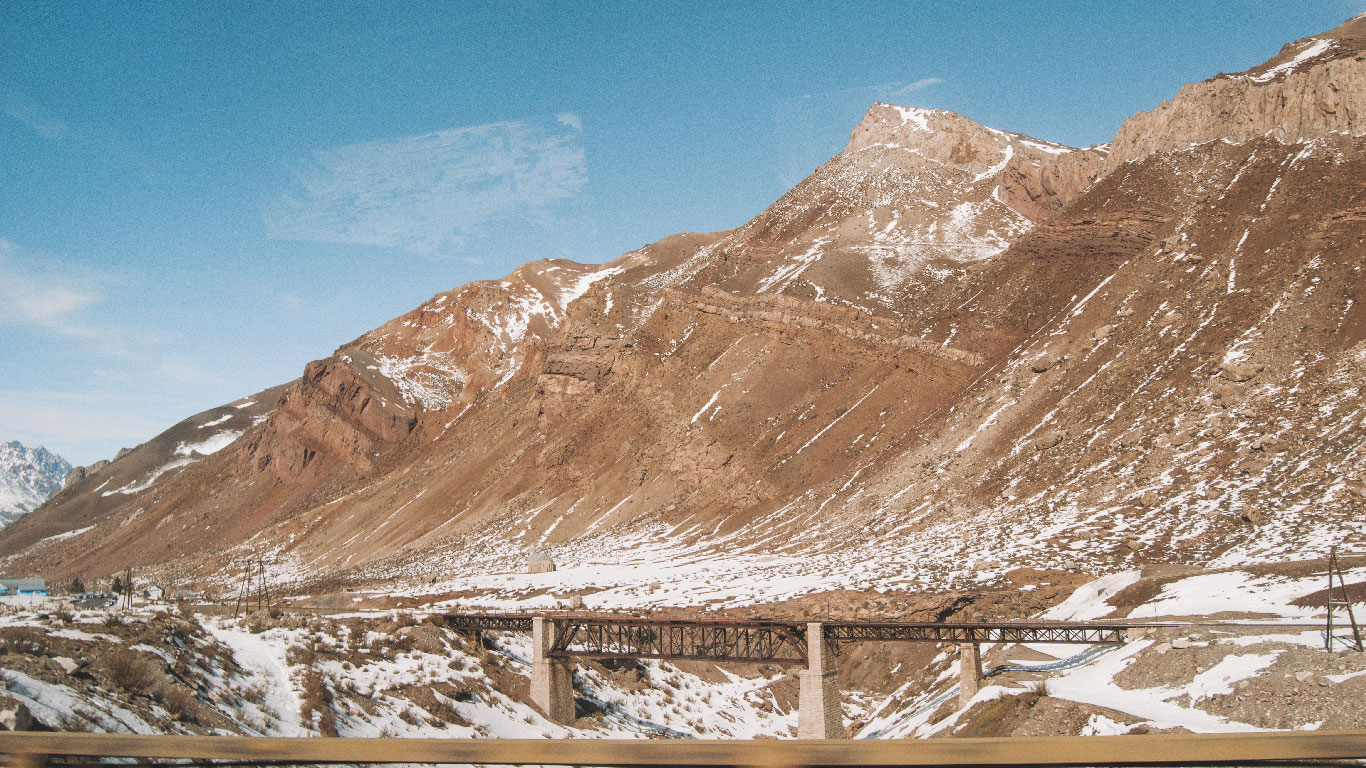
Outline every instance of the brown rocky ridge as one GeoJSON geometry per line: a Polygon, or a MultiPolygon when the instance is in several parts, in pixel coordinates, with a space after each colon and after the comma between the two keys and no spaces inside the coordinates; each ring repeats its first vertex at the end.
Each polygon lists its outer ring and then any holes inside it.
{"type": "Polygon", "coordinates": [[[874,104],[840,153],[750,222],[730,232],[675,235],[600,266],[532,261],[506,278],[449,290],[310,365],[267,416],[220,450],[182,467],[117,462],[79,481],[0,535],[4,568],[67,576],[180,560],[209,574],[265,554],[288,577],[420,578],[503,569],[531,547],[552,549],[563,563],[588,562],[638,550],[667,562],[677,552],[740,564],[712,581],[821,572],[824,586],[930,588],[999,583],[1017,566],[1105,573],[1152,561],[1223,565],[1317,555],[1331,541],[1362,541],[1366,336],[1361,265],[1366,249],[1366,125],[1362,124],[1363,16],[1291,46],[1263,66],[1185,87],[1170,103],[1130,119],[1108,147],[1074,149],[984,127],[953,113],[874,104]],[[127,477],[112,496],[101,475],[127,477]]]}

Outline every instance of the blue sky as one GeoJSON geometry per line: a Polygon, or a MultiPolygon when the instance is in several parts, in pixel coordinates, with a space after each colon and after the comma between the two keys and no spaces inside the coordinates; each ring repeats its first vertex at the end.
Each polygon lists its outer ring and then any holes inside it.
{"type": "Polygon", "coordinates": [[[980,3],[353,3],[60,3],[10,0],[0,4],[0,439],[42,444],[83,465],[145,440],[183,417],[298,376],[304,365],[435,294],[472,280],[499,277],[525,261],[554,256],[599,263],[676,231],[709,231],[739,226],[840,149],[863,112],[874,100],[953,110],[989,125],[1078,146],[1109,141],[1125,117],[1173,96],[1181,84],[1262,62],[1286,42],[1328,29],[1366,8],[1366,0],[1310,2],[980,3]]]}

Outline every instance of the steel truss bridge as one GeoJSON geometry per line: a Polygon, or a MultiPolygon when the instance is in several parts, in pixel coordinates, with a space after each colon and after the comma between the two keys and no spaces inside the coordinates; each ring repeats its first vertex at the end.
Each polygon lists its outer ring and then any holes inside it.
{"type": "MultiPolygon", "coordinates": [[[[617,616],[551,616],[544,617],[554,626],[554,639],[546,655],[552,657],[639,658],[804,664],[808,658],[807,623],[797,621],[676,619],[617,616]]],[[[822,638],[836,645],[853,642],[1006,643],[1047,643],[1102,644],[1123,642],[1126,632],[1140,624],[1038,622],[956,623],[916,622],[894,623],[847,622],[821,622],[822,638]]],[[[492,614],[447,614],[443,618],[449,628],[464,631],[532,631],[535,616],[526,615],[492,614]]]]}

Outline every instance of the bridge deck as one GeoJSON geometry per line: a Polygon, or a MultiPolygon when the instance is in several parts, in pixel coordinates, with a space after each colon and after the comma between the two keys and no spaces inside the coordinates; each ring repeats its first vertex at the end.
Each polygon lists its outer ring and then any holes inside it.
{"type": "MultiPolygon", "coordinates": [[[[806,622],[787,620],[691,619],[606,615],[549,615],[557,629],[549,655],[562,657],[691,659],[802,664],[807,658],[806,622]]],[[[1088,622],[835,622],[822,622],[824,638],[835,643],[876,642],[982,643],[986,642],[1099,644],[1122,642],[1127,629],[1143,625],[1088,622]]],[[[443,616],[449,627],[462,630],[531,631],[535,616],[521,614],[450,614],[443,616]]]]}

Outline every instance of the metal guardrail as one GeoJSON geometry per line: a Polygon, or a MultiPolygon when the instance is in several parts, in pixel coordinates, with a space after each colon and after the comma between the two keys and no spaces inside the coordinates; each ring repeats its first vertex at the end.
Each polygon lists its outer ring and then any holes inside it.
{"type": "Polygon", "coordinates": [[[652,766],[675,765],[714,766],[1021,766],[1254,765],[1306,761],[1321,763],[1366,759],[1366,730],[1117,736],[900,740],[729,741],[515,740],[300,738],[23,733],[0,732],[0,754],[8,755],[7,764],[16,768],[35,768],[51,757],[216,761],[256,765],[295,763],[320,764],[462,763],[491,765],[530,764],[581,766],[652,766]]]}

